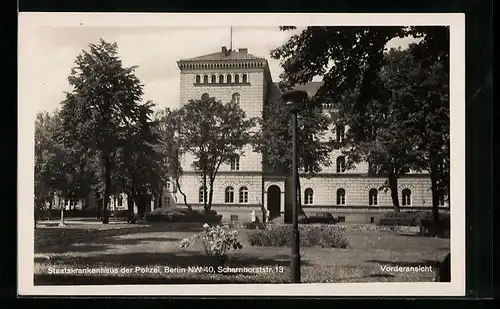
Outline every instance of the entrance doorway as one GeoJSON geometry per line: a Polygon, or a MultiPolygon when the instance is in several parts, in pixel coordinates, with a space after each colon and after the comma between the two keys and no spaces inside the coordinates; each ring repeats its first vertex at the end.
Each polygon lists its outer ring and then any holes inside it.
{"type": "Polygon", "coordinates": [[[273,218],[280,216],[281,195],[281,191],[280,188],[276,185],[272,185],[268,188],[267,193],[267,207],[270,213],[270,217],[273,218]]]}

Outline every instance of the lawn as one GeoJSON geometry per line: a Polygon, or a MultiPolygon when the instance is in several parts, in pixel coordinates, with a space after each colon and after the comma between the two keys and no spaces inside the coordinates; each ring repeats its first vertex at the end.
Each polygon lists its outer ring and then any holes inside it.
{"type": "MultiPolygon", "coordinates": [[[[232,269],[246,267],[245,272],[218,273],[216,269],[211,269],[213,258],[205,256],[199,245],[182,250],[178,245],[182,238],[191,236],[195,232],[202,229],[198,225],[188,224],[172,224],[168,226],[159,224],[129,229],[123,227],[96,232],[96,227],[39,228],[35,233],[35,285],[135,284],[226,283],[289,283],[289,272],[290,248],[264,247],[253,247],[248,244],[247,237],[249,230],[240,230],[239,234],[243,245],[243,250],[230,252],[226,266],[232,269]],[[101,271],[97,274],[75,273],[79,271],[101,271]],[[44,242],[45,238],[61,238],[56,242],[44,242]],[[200,272],[191,272],[192,267],[202,267],[200,272]]],[[[449,239],[432,238],[398,234],[394,232],[352,231],[346,232],[350,245],[345,249],[301,248],[302,273],[302,282],[424,282],[433,280],[435,274],[431,271],[411,272],[391,271],[383,270],[387,266],[429,266],[433,268],[449,251],[449,239]]]]}

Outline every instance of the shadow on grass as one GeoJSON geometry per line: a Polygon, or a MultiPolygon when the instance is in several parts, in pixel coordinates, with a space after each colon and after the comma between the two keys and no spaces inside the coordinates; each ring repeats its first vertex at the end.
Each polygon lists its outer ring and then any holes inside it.
{"type": "Polygon", "coordinates": [[[121,246],[139,245],[151,242],[180,242],[182,238],[162,237],[127,238],[117,238],[112,236],[110,237],[96,238],[89,242],[81,242],[75,243],[71,242],[63,243],[59,243],[52,245],[42,246],[36,247],[35,252],[38,253],[56,253],[79,252],[89,252],[106,251],[112,247],[121,246]]]}
{"type": "MultiPolygon", "coordinates": [[[[187,269],[189,267],[206,267],[214,265],[215,257],[205,255],[199,252],[188,251],[175,253],[135,253],[105,254],[93,256],[59,257],[55,256],[49,260],[39,258],[38,263],[53,267],[63,266],[67,268],[98,268],[102,267],[111,268],[129,268],[134,269],[148,267],[163,267],[187,269]]],[[[100,284],[104,285],[125,284],[173,284],[248,283],[248,279],[255,276],[255,273],[245,273],[243,277],[238,273],[219,274],[216,279],[205,278],[198,276],[187,276],[156,277],[140,274],[140,276],[105,276],[101,275],[89,276],[62,274],[51,274],[43,273],[34,275],[35,285],[85,285],[100,284]]],[[[281,255],[270,258],[263,258],[241,253],[231,253],[224,265],[231,268],[244,267],[254,268],[259,267],[272,267],[282,266],[287,268],[290,262],[287,256],[281,255]]],[[[301,266],[311,266],[309,261],[303,259],[301,266]]],[[[267,282],[264,277],[261,282],[267,282]]],[[[249,280],[257,283],[260,281],[249,280]]]]}
{"type": "MultiPolygon", "coordinates": [[[[142,267],[154,265],[184,268],[190,266],[206,266],[213,265],[215,258],[204,254],[198,251],[184,251],[175,253],[167,252],[145,253],[146,252],[123,253],[102,254],[90,256],[73,256],[69,257],[61,256],[55,256],[50,259],[51,264],[57,264],[62,263],[66,265],[77,266],[82,265],[96,267],[142,267]]],[[[263,266],[289,266],[289,257],[281,256],[262,258],[239,252],[231,252],[225,265],[231,267],[239,267],[250,266],[254,267],[263,266]]],[[[302,260],[301,265],[306,266],[312,265],[306,260],[302,260]]],[[[37,261],[42,263],[47,260],[41,258],[37,261]]]]}
{"type": "Polygon", "coordinates": [[[430,266],[434,266],[432,267],[439,265],[440,261],[436,260],[430,260],[410,261],[402,261],[394,262],[396,261],[376,260],[367,260],[364,262],[371,263],[376,263],[382,265],[392,266],[407,267],[411,267],[430,266]]]}
{"type": "Polygon", "coordinates": [[[389,278],[395,278],[395,276],[391,274],[370,274],[372,275],[361,276],[357,276],[344,278],[338,279],[337,283],[338,282],[341,282],[355,280],[365,279],[382,278],[386,279],[389,278]]]}
{"type": "MultiPolygon", "coordinates": [[[[72,275],[56,275],[42,274],[34,276],[34,285],[116,285],[147,285],[174,284],[244,284],[249,283],[249,281],[229,275],[224,275],[223,277],[216,279],[194,278],[157,278],[139,277],[141,278],[131,277],[97,276],[96,277],[72,275]]],[[[261,283],[267,283],[264,278],[261,283]]],[[[252,283],[258,283],[258,281],[252,281],[252,283]]]]}

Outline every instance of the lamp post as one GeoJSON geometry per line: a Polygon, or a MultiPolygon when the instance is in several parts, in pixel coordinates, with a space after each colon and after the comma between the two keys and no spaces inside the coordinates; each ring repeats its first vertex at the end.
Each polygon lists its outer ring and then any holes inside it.
{"type": "Polygon", "coordinates": [[[293,218],[292,243],[291,274],[291,281],[294,283],[300,283],[301,279],[300,270],[300,240],[298,226],[298,169],[297,162],[298,164],[297,149],[297,115],[300,111],[305,103],[308,95],[303,91],[294,90],[284,93],[282,96],[286,106],[292,115],[292,173],[294,193],[293,196],[293,210],[292,214],[293,218]]]}

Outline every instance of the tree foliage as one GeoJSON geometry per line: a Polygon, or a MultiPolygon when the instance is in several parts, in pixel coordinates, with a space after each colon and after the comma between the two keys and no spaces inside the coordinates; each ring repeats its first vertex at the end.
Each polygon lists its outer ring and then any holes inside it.
{"type": "Polygon", "coordinates": [[[77,58],[68,80],[73,89],[71,92],[66,93],[66,98],[62,103],[61,115],[66,141],[70,143],[79,143],[83,149],[87,149],[97,155],[101,164],[103,191],[103,222],[107,223],[108,217],[107,207],[112,187],[111,178],[114,168],[113,159],[120,143],[120,139],[127,135],[132,128],[140,126],[148,107],[140,103],[144,88],[134,74],[136,67],[124,67],[118,56],[117,43],[109,43],[101,39],[98,44],[90,44],[88,51],[83,51],[77,58]]]}
{"type": "Polygon", "coordinates": [[[204,210],[211,210],[213,192],[213,185],[220,167],[224,163],[229,163],[231,159],[244,154],[243,150],[245,145],[249,144],[251,137],[251,129],[255,124],[254,119],[248,119],[238,103],[234,102],[223,103],[212,97],[201,100],[191,100],[176,112],[177,122],[177,131],[181,154],[191,153],[195,159],[192,165],[200,176],[204,190],[204,201],[204,210]]]}
{"type": "MultiPolygon", "coordinates": [[[[428,169],[433,156],[440,171],[437,176],[443,186],[446,182],[449,157],[448,143],[449,135],[448,93],[449,51],[449,27],[309,27],[289,39],[286,43],[272,51],[272,57],[280,60],[284,71],[282,75],[282,87],[289,89],[298,84],[305,84],[317,76],[323,76],[323,85],[312,99],[337,104],[338,112],[334,114],[334,121],[341,122],[349,128],[345,144],[336,147],[345,147],[351,165],[364,159],[369,162],[374,173],[388,177],[391,189],[397,191],[397,177],[413,169],[428,169]],[[391,39],[414,36],[419,41],[407,52],[393,51],[386,55],[386,45],[391,39]],[[440,155],[430,155],[437,151],[440,155]]],[[[397,193],[393,193],[393,203],[398,209],[397,193]]],[[[281,27],[282,30],[289,30],[295,27],[281,27]]]]}

